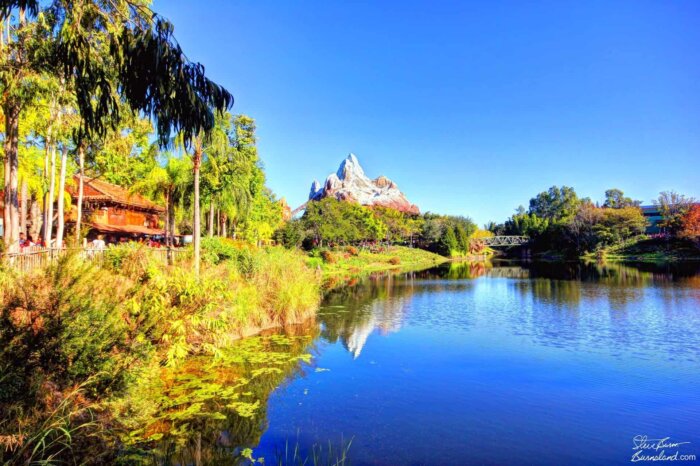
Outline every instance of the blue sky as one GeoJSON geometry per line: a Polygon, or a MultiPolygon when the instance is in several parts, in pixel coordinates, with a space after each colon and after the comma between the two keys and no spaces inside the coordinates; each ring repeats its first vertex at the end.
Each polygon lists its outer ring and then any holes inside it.
{"type": "Polygon", "coordinates": [[[208,75],[235,94],[234,112],[248,114],[257,120],[260,153],[265,164],[269,186],[294,208],[305,201],[313,178],[323,181],[350,151],[356,153],[368,176],[388,175],[422,211],[469,215],[481,224],[489,220],[503,221],[517,206],[551,185],[572,185],[580,195],[600,200],[606,188],[616,187],[648,203],[659,191],[671,189],[700,198],[700,53],[700,1],[488,1],[478,2],[404,1],[214,1],[156,0],[154,9],[174,22],[176,36],[190,59],[205,64],[208,75]]]}

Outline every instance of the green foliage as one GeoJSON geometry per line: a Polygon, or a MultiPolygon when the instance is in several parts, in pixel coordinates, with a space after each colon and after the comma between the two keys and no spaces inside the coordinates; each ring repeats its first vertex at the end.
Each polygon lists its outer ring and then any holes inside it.
{"type": "Polygon", "coordinates": [[[457,246],[459,251],[468,252],[470,243],[469,236],[466,231],[462,224],[457,224],[455,228],[455,234],[457,241],[457,246]]]}
{"type": "Polygon", "coordinates": [[[378,206],[372,208],[373,215],[385,225],[385,232],[384,239],[395,244],[406,244],[419,237],[423,219],[418,216],[402,212],[395,209],[378,206]]]}
{"type": "Polygon", "coordinates": [[[282,213],[282,206],[269,188],[264,188],[254,197],[252,206],[247,216],[243,219],[242,232],[242,237],[253,243],[267,242],[272,239],[273,235],[283,222],[282,213]]]}
{"type": "Polygon", "coordinates": [[[62,390],[97,374],[101,374],[92,386],[96,389],[105,390],[117,388],[124,382],[123,371],[133,358],[142,354],[143,345],[134,341],[137,337],[121,317],[121,304],[128,296],[129,281],[68,256],[42,273],[24,278],[7,277],[7,282],[2,294],[0,341],[2,341],[0,357],[1,365],[7,369],[13,367],[0,382],[3,396],[22,396],[31,399],[37,388],[48,380],[62,390]]]}
{"type": "Polygon", "coordinates": [[[533,213],[523,213],[515,213],[511,218],[506,221],[504,225],[504,233],[507,235],[518,235],[536,238],[544,233],[549,227],[550,223],[549,219],[539,217],[533,213]]]}
{"type": "Polygon", "coordinates": [[[553,186],[548,190],[540,193],[529,201],[529,213],[533,214],[537,217],[554,221],[558,221],[567,219],[573,216],[576,212],[581,203],[573,188],[565,186],[559,187],[553,186]]]}
{"type": "Polygon", "coordinates": [[[249,262],[249,259],[243,259],[242,256],[252,257],[248,246],[236,241],[230,239],[214,237],[202,238],[202,258],[205,263],[215,265],[225,261],[233,260],[240,263],[249,262]]]}
{"type": "Polygon", "coordinates": [[[629,197],[624,196],[624,192],[618,189],[613,188],[605,191],[605,200],[603,206],[605,208],[611,208],[616,209],[630,207],[638,207],[641,205],[641,201],[637,201],[633,200],[629,197]]]}
{"type": "Polygon", "coordinates": [[[609,209],[603,209],[603,215],[596,229],[600,243],[604,245],[618,244],[643,234],[647,226],[647,222],[638,207],[630,206],[626,207],[609,209]]]}
{"type": "Polygon", "coordinates": [[[314,245],[323,246],[323,244],[347,244],[358,243],[362,241],[376,241],[384,238],[387,230],[385,224],[378,217],[373,214],[372,210],[354,203],[341,201],[331,198],[326,198],[319,201],[312,201],[308,203],[302,221],[306,232],[306,237],[313,241],[314,245]]]}
{"type": "Polygon", "coordinates": [[[256,128],[254,120],[247,115],[217,114],[215,134],[205,153],[202,182],[202,186],[205,202],[213,203],[221,212],[226,220],[254,223],[267,220],[260,211],[268,206],[262,203],[269,194],[264,191],[264,176],[258,155],[255,132],[256,128]]]}
{"type": "Polygon", "coordinates": [[[297,247],[301,245],[309,249],[317,247],[343,245],[367,245],[379,242],[386,244],[409,244],[450,256],[452,250],[456,254],[468,254],[470,237],[476,230],[476,226],[468,217],[444,216],[428,213],[422,216],[414,215],[383,207],[368,207],[332,198],[307,203],[304,216],[300,219],[289,221],[276,232],[274,237],[280,243],[288,247],[297,247]],[[455,239],[450,248],[445,247],[446,236],[450,230],[455,239]]]}
{"type": "Polygon", "coordinates": [[[460,256],[467,255],[469,251],[470,237],[476,232],[477,228],[476,224],[470,219],[466,217],[454,216],[443,216],[430,213],[426,213],[423,217],[423,221],[421,235],[419,239],[419,245],[424,248],[447,256],[460,256]]]}
{"type": "Polygon", "coordinates": [[[700,248],[696,242],[687,239],[670,237],[664,238],[648,238],[643,236],[634,238],[622,243],[609,247],[604,250],[604,257],[609,260],[622,260],[640,262],[659,263],[663,263],[675,261],[694,260],[700,260],[700,248]]]}
{"type": "Polygon", "coordinates": [[[443,254],[448,256],[452,255],[456,255],[459,250],[460,252],[460,246],[457,237],[455,233],[455,229],[451,226],[447,226],[444,235],[441,239],[441,250],[443,254]]]}
{"type": "MultiPolygon", "coordinates": [[[[507,235],[521,235],[530,237],[530,248],[537,253],[554,253],[565,256],[576,256],[626,242],[633,238],[644,234],[647,223],[637,202],[625,197],[622,191],[616,189],[606,190],[604,207],[600,208],[587,199],[580,200],[572,188],[555,186],[531,199],[529,212],[521,207],[503,224],[503,233],[507,235]]],[[[490,225],[494,231],[500,228],[496,225],[490,225]]]]}
{"type": "Polygon", "coordinates": [[[301,248],[307,236],[307,226],[305,221],[301,219],[291,219],[283,224],[273,235],[273,239],[279,244],[283,245],[288,248],[301,248]]]}

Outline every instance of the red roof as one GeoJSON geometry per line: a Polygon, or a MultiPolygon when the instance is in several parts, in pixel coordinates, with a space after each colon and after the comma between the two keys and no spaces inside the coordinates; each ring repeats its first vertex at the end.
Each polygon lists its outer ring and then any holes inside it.
{"type": "MultiPolygon", "coordinates": [[[[132,193],[123,187],[94,178],[84,177],[83,197],[84,201],[106,201],[156,212],[163,212],[165,209],[137,193],[132,193]]],[[[77,187],[80,179],[79,175],[74,175],[75,185],[66,188],[73,197],[77,198],[77,187]]]]}

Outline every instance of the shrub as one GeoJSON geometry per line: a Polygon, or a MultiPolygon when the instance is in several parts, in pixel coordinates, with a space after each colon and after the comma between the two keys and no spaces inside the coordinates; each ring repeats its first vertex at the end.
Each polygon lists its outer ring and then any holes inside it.
{"type": "Polygon", "coordinates": [[[359,255],[359,251],[357,247],[352,246],[348,246],[346,249],[347,253],[351,256],[357,256],[359,255]]]}
{"type": "Polygon", "coordinates": [[[216,237],[208,237],[201,240],[202,259],[205,263],[212,264],[217,264],[223,261],[237,258],[242,247],[242,245],[231,239],[216,237]]]}
{"type": "Polygon", "coordinates": [[[69,256],[61,259],[58,263],[38,273],[7,280],[0,305],[0,365],[6,373],[0,380],[0,394],[13,400],[20,398],[26,401],[32,401],[42,388],[50,386],[54,392],[61,393],[91,377],[99,376],[91,386],[105,394],[118,389],[124,383],[125,372],[129,363],[143,354],[149,344],[137,337],[140,329],[132,327],[123,317],[122,303],[127,300],[129,291],[133,283],[125,277],[118,276],[69,256]]]}
{"type": "Polygon", "coordinates": [[[308,266],[313,269],[316,269],[320,268],[323,264],[323,259],[319,257],[315,257],[311,256],[306,261],[308,266]]]}
{"type": "Polygon", "coordinates": [[[389,263],[393,265],[398,265],[401,263],[401,259],[399,257],[395,256],[389,259],[389,263]]]}
{"type": "Polygon", "coordinates": [[[336,262],[336,259],[334,255],[331,251],[327,250],[323,250],[322,252],[321,250],[321,256],[324,261],[325,262],[331,264],[336,262]]]}
{"type": "Polygon", "coordinates": [[[259,253],[258,262],[260,266],[256,273],[251,279],[252,284],[259,292],[262,298],[262,305],[270,318],[282,323],[291,322],[310,317],[310,312],[318,306],[320,297],[320,280],[315,271],[306,266],[302,253],[286,250],[280,247],[271,247],[259,253]]]}
{"type": "Polygon", "coordinates": [[[144,281],[153,270],[158,265],[146,246],[136,243],[125,243],[107,248],[104,253],[104,264],[107,269],[136,280],[144,281]]]}

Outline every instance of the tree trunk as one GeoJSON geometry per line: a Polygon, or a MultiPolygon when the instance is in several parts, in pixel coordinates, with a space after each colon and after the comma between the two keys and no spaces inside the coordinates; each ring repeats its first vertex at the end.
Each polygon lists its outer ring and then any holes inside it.
{"type": "Polygon", "coordinates": [[[78,189],[77,208],[75,230],[75,242],[76,246],[80,245],[82,222],[82,208],[84,193],[84,145],[81,143],[78,147],[79,169],[79,180],[78,189]]]}
{"type": "Polygon", "coordinates": [[[65,143],[62,148],[61,162],[58,194],[57,211],[57,217],[56,248],[60,250],[63,244],[64,228],[65,224],[64,211],[64,199],[65,183],[68,147],[65,143]]]}
{"type": "Polygon", "coordinates": [[[41,221],[40,204],[38,198],[33,194],[31,203],[30,216],[31,225],[30,234],[33,241],[37,241],[40,239],[41,231],[42,226],[41,221]]]}
{"type": "Polygon", "coordinates": [[[194,189],[193,220],[193,238],[194,260],[194,268],[195,276],[199,278],[200,264],[201,223],[200,208],[200,168],[202,156],[202,152],[199,144],[195,143],[195,149],[193,159],[194,189]]]}
{"type": "Polygon", "coordinates": [[[22,180],[21,187],[20,210],[20,233],[27,235],[27,227],[28,205],[28,189],[26,180],[22,180]]]}
{"type": "Polygon", "coordinates": [[[222,216],[222,237],[226,238],[227,236],[227,222],[228,220],[226,215],[224,213],[222,216]]]}
{"type": "MultiPolygon", "coordinates": [[[[11,238],[10,211],[8,191],[10,183],[10,164],[9,157],[5,156],[3,160],[4,183],[3,198],[4,205],[3,210],[3,240],[7,249],[12,243],[11,238]]],[[[3,147],[7,148],[7,142],[3,147]]],[[[7,152],[5,149],[5,155],[7,152]]]]}
{"type": "Polygon", "coordinates": [[[170,217],[169,222],[170,231],[169,232],[171,244],[172,245],[174,241],[175,231],[175,210],[174,193],[170,193],[168,201],[169,202],[168,211],[170,217]]]}
{"type": "Polygon", "coordinates": [[[4,189],[4,209],[3,216],[4,238],[5,244],[8,248],[19,240],[19,210],[18,187],[18,158],[19,128],[19,116],[21,108],[18,102],[9,102],[3,110],[5,114],[4,169],[4,176],[5,180],[4,189]]]}
{"type": "Polygon", "coordinates": [[[50,148],[50,168],[49,177],[50,175],[49,186],[48,201],[46,205],[46,223],[44,240],[46,247],[51,247],[51,239],[53,227],[53,210],[55,190],[56,160],[56,144],[52,141],[50,148]]]}
{"type": "Polygon", "coordinates": [[[49,167],[49,162],[51,142],[51,128],[49,127],[47,131],[47,136],[45,142],[45,148],[44,167],[43,174],[44,178],[43,191],[42,220],[42,236],[45,242],[48,235],[47,227],[48,223],[48,205],[50,201],[48,187],[50,174],[49,167]]]}
{"type": "Polygon", "coordinates": [[[170,240],[170,227],[169,223],[170,219],[170,211],[169,213],[170,205],[170,197],[171,195],[169,191],[166,191],[165,196],[165,223],[164,228],[165,244],[167,248],[171,245],[170,240]]]}
{"type": "Polygon", "coordinates": [[[202,464],[202,458],[201,437],[201,430],[198,434],[196,441],[195,452],[195,466],[201,466],[202,464]]]}
{"type": "Polygon", "coordinates": [[[213,200],[210,200],[209,212],[208,225],[208,236],[213,238],[214,234],[214,216],[215,212],[213,200]]]}

